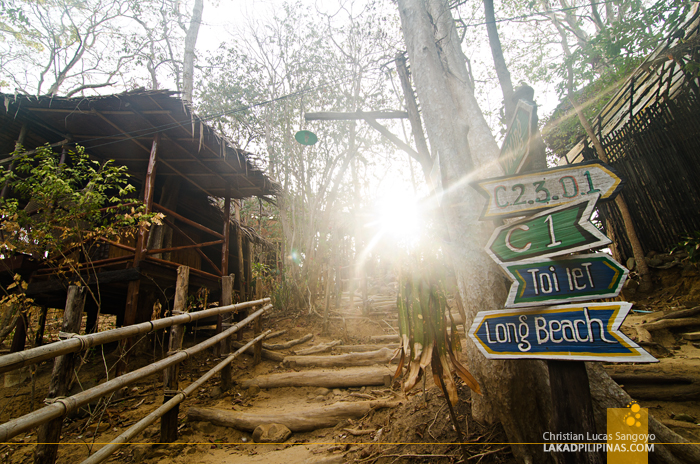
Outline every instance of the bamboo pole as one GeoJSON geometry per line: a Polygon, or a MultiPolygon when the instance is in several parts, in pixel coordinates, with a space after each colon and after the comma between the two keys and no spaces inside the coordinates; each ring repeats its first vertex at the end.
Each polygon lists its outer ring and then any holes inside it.
{"type": "Polygon", "coordinates": [[[269,330],[246,344],[241,348],[227,357],[204,375],[169,400],[160,407],[142,419],[87,459],[80,464],[98,464],[106,459],[124,444],[143,431],[151,424],[185,400],[191,394],[196,391],[207,381],[226,367],[230,366],[230,363],[254,344],[262,341],[271,331],[269,330]]]}
{"type": "MultiPolygon", "coordinates": [[[[189,267],[185,266],[179,266],[177,273],[176,290],[173,308],[173,313],[181,313],[188,312],[187,300],[188,296],[189,274],[189,267]]],[[[173,408],[166,413],[161,422],[161,428],[160,441],[163,443],[170,443],[177,440],[177,424],[179,408],[176,404],[173,408]]],[[[178,385],[179,365],[177,364],[164,370],[164,403],[168,403],[170,399],[174,397],[178,389],[178,385]]],[[[169,354],[179,351],[182,347],[185,325],[175,325],[171,327],[168,351],[169,354]]]]}
{"type": "Polygon", "coordinates": [[[75,411],[82,406],[140,380],[181,362],[198,353],[215,345],[225,338],[232,335],[268,310],[273,305],[267,305],[225,331],[201,343],[152,364],[128,373],[67,398],[58,398],[48,406],[7,422],[0,425],[0,443],[4,443],[21,433],[35,428],[44,423],[75,411]]]}
{"type": "Polygon", "coordinates": [[[197,320],[262,304],[270,303],[270,298],[265,298],[247,302],[168,317],[133,325],[96,333],[79,336],[73,336],[66,340],[56,342],[16,353],[13,353],[0,357],[0,373],[11,371],[29,365],[38,363],[59,356],[87,349],[153,331],[167,328],[174,325],[190,323],[197,320]]]}
{"type": "MultiPolygon", "coordinates": [[[[60,437],[62,429],[63,418],[59,417],[43,424],[38,430],[36,451],[34,457],[35,464],[52,464],[56,462],[60,437]]],[[[55,358],[48,395],[52,399],[67,396],[75,364],[76,357],[73,353],[55,358]]],[[[86,287],[69,286],[61,331],[68,333],[79,333],[86,294],[86,287]]]]}

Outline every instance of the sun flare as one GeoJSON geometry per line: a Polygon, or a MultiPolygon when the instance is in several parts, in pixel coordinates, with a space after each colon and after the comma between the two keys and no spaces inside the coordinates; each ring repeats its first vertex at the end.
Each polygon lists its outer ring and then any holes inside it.
{"type": "Polygon", "coordinates": [[[378,199],[375,205],[376,223],[382,235],[389,239],[403,242],[407,245],[411,245],[419,240],[421,233],[421,227],[423,223],[422,216],[418,199],[410,194],[403,194],[400,192],[393,191],[388,194],[378,199]]]}

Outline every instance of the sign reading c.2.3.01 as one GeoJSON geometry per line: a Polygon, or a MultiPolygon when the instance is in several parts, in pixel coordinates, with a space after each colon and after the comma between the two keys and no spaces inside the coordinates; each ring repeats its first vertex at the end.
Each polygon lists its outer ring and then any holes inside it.
{"type": "Polygon", "coordinates": [[[597,253],[554,258],[550,260],[544,259],[534,259],[501,266],[513,281],[505,307],[510,308],[527,307],[614,297],[618,295],[627,277],[629,271],[605,253],[597,253]]]}
{"type": "Polygon", "coordinates": [[[619,331],[619,327],[632,307],[631,303],[616,302],[614,303],[589,303],[555,306],[539,310],[485,311],[478,313],[469,331],[469,335],[486,358],[494,359],[544,359],[621,362],[659,362],[655,358],[642,349],[619,331]]]}
{"type": "Polygon", "coordinates": [[[619,193],[623,184],[622,180],[613,169],[600,161],[596,160],[578,164],[555,168],[540,172],[493,178],[476,182],[475,187],[488,199],[481,217],[482,220],[499,217],[521,216],[575,201],[596,194],[600,195],[600,201],[611,200],[619,193]]]}
{"type": "Polygon", "coordinates": [[[505,225],[497,228],[492,235],[486,247],[488,253],[499,264],[516,262],[534,258],[545,258],[589,249],[609,244],[611,240],[604,235],[591,223],[590,218],[599,195],[568,204],[546,210],[535,215],[512,224],[505,225]]]}

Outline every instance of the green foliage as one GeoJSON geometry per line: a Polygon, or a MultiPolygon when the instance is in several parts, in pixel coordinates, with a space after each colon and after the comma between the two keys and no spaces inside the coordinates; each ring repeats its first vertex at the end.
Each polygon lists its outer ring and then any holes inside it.
{"type": "Polygon", "coordinates": [[[458,399],[456,386],[453,379],[455,373],[475,392],[480,393],[479,385],[474,378],[458,360],[454,352],[459,350],[461,346],[455,322],[451,318],[444,289],[444,284],[437,271],[438,263],[428,264],[424,262],[415,264],[411,270],[403,269],[399,284],[399,294],[397,300],[401,341],[401,356],[396,373],[397,377],[407,362],[407,371],[403,384],[404,391],[409,391],[415,386],[429,365],[431,366],[435,383],[439,388],[443,382],[452,405],[456,404],[458,399]],[[447,332],[448,323],[445,312],[450,316],[451,334],[447,332]]]}
{"type": "Polygon", "coordinates": [[[66,251],[81,247],[99,237],[115,238],[124,233],[134,233],[139,226],[148,226],[151,220],[158,221],[160,215],[142,213],[144,206],[126,197],[135,190],[128,182],[126,167],[114,165],[109,161],[102,164],[89,158],[82,147],[77,147],[75,152],[69,150],[64,164],[60,164],[61,155],[55,152],[47,145],[38,148],[33,154],[18,152],[13,153],[15,165],[13,170],[4,172],[0,176],[0,183],[7,184],[12,195],[6,199],[0,199],[1,236],[0,253],[6,257],[14,253],[24,253],[49,262],[56,258],[66,264],[66,251]]]}
{"type": "Polygon", "coordinates": [[[683,236],[681,241],[672,249],[672,253],[677,253],[681,251],[687,252],[687,257],[690,262],[696,263],[700,261],[700,231],[695,231],[694,233],[683,236]]]}

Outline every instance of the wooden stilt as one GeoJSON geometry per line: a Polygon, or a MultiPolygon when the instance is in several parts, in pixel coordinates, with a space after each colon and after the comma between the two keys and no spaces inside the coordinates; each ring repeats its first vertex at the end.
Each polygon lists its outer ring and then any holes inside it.
{"type": "MultiPolygon", "coordinates": [[[[144,186],[143,200],[146,206],[145,210],[148,214],[152,209],[158,147],[160,144],[160,133],[156,133],[153,141],[148,164],[144,186]]],[[[140,280],[129,281],[127,292],[127,299],[124,314],[124,319],[123,323],[125,326],[135,324],[137,316],[139,298],[140,280]]],[[[145,227],[141,227],[138,233],[135,248],[133,266],[137,267],[141,261],[145,256],[148,240],[148,231],[145,227]]],[[[123,341],[120,345],[122,352],[122,356],[117,366],[117,375],[125,373],[127,368],[128,359],[127,354],[133,343],[133,339],[129,339],[123,341]]]]}
{"type": "Polygon", "coordinates": [[[46,306],[42,306],[40,312],[37,330],[35,340],[35,346],[39,346],[43,345],[43,337],[45,329],[48,307],[46,306]]]}
{"type": "MultiPolygon", "coordinates": [[[[38,428],[37,441],[34,458],[35,464],[52,464],[56,461],[63,420],[63,416],[48,422],[38,428]]],[[[68,396],[68,388],[74,369],[75,362],[78,358],[78,352],[65,355],[55,358],[48,395],[49,399],[68,396]]],[[[69,286],[62,327],[62,332],[75,334],[79,333],[86,293],[86,287],[69,286]]]]}
{"type": "MultiPolygon", "coordinates": [[[[177,271],[176,291],[173,308],[173,315],[177,315],[188,311],[187,302],[188,296],[189,274],[190,269],[186,266],[180,266],[177,271]]],[[[178,405],[163,415],[161,419],[161,434],[160,441],[163,443],[170,443],[177,440],[177,436],[179,405],[178,405]]],[[[164,404],[177,394],[179,386],[178,376],[179,374],[179,366],[177,364],[164,370],[164,404]]],[[[171,326],[168,355],[181,349],[185,329],[184,325],[171,326]]]]}
{"type": "MultiPolygon", "coordinates": [[[[236,242],[237,264],[238,271],[237,272],[235,285],[237,290],[240,301],[245,301],[245,287],[244,283],[245,277],[245,269],[243,249],[243,242],[242,231],[240,227],[240,200],[234,200],[234,213],[237,226],[236,229],[236,242]]],[[[240,321],[246,315],[243,311],[234,316],[234,321],[240,321]]],[[[237,334],[237,340],[240,341],[243,339],[243,334],[241,330],[237,334]]]]}
{"type": "MultiPolygon", "coordinates": [[[[222,277],[222,286],[221,305],[226,306],[232,304],[233,282],[235,276],[231,275],[222,277]]],[[[231,377],[231,367],[230,364],[221,369],[221,388],[224,392],[229,390],[232,386],[231,377]]],[[[219,346],[221,358],[227,356],[230,352],[230,338],[223,339],[219,346]]],[[[231,321],[231,313],[227,313],[223,318],[222,326],[224,330],[230,329],[231,321]]]]}

